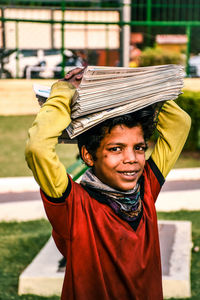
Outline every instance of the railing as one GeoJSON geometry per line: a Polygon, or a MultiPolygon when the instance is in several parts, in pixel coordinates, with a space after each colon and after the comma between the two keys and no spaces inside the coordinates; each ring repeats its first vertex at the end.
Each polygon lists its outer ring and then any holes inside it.
{"type": "MultiPolygon", "coordinates": [[[[18,29],[19,24],[24,23],[39,23],[42,25],[51,24],[53,29],[57,25],[59,25],[62,32],[60,52],[63,54],[65,47],[65,37],[64,33],[65,29],[68,25],[84,25],[87,31],[88,25],[106,25],[108,27],[112,25],[118,25],[122,31],[126,26],[133,27],[137,30],[146,30],[146,36],[145,41],[150,42],[150,37],[153,36],[154,27],[161,27],[159,28],[169,27],[176,28],[186,34],[188,39],[186,52],[187,60],[187,74],[189,74],[189,66],[188,62],[191,49],[191,38],[195,39],[194,32],[190,32],[192,28],[200,27],[200,21],[199,17],[200,13],[200,1],[180,0],[163,1],[159,0],[138,0],[130,1],[127,6],[127,0],[112,0],[108,1],[94,0],[89,1],[85,0],[43,0],[45,1],[37,0],[31,1],[32,6],[27,5],[31,2],[27,0],[2,0],[0,10],[0,21],[2,29],[2,40],[3,48],[7,48],[4,41],[6,33],[5,26],[6,22],[13,23],[12,31],[16,30],[16,37],[12,36],[12,41],[14,40],[18,41],[19,38],[18,29]],[[104,21],[106,22],[96,21],[92,21],[78,20],[74,21],[64,18],[65,10],[72,9],[99,10],[99,11],[104,9],[108,10],[111,9],[121,11],[128,6],[131,11],[131,21],[125,21],[120,12],[120,20],[114,22],[104,21]],[[8,8],[8,5],[11,6],[27,8],[33,8],[47,9],[51,10],[53,17],[53,10],[61,10],[61,18],[58,20],[50,17],[43,20],[39,19],[35,20],[23,18],[18,18],[16,13],[14,18],[6,17],[4,10],[8,8]]],[[[122,48],[122,43],[119,45],[123,52],[127,47],[122,48]]],[[[16,49],[20,49],[20,45],[16,45],[16,49]]],[[[105,34],[108,36],[108,29],[105,34]]],[[[122,33],[119,39],[122,39],[122,33]]],[[[63,60],[63,67],[64,65],[64,58],[63,60]]]]}

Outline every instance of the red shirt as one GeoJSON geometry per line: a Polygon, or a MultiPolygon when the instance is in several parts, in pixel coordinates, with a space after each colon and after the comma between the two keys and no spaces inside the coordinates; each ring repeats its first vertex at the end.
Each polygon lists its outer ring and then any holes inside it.
{"type": "Polygon", "coordinates": [[[131,300],[135,299],[140,300],[159,300],[163,299],[162,290],[162,281],[158,229],[156,212],[154,203],[156,199],[164,180],[161,174],[153,161],[150,159],[146,163],[143,175],[143,194],[142,198],[143,206],[143,213],[136,231],[131,227],[129,223],[118,217],[110,207],[91,197],[85,189],[80,184],[76,183],[71,180],[65,193],[62,198],[57,199],[48,197],[41,190],[41,193],[47,215],[53,227],[53,235],[56,245],[67,261],[66,271],[61,300],[118,300],[131,300]]]}

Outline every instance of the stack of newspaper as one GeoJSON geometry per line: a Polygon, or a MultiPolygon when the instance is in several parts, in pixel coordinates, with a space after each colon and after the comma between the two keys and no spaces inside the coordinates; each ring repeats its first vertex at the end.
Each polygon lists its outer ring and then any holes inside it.
{"type": "MultiPolygon", "coordinates": [[[[136,111],[149,105],[168,100],[172,100],[178,97],[183,86],[183,81],[184,73],[183,66],[177,65],[161,65],[155,66],[134,68],[112,67],[105,67],[89,66],[85,69],[82,80],[72,100],[71,109],[71,117],[72,121],[66,130],[70,139],[72,139],[90,128],[107,119],[117,116],[136,111]]],[[[37,97],[44,102],[49,95],[50,91],[49,87],[34,85],[34,89],[37,97]]]]}

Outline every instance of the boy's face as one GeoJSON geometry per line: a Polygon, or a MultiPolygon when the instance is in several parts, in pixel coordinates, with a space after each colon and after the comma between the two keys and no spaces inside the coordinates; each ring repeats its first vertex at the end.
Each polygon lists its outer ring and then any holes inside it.
{"type": "Polygon", "coordinates": [[[102,140],[98,149],[96,153],[96,161],[91,158],[90,165],[93,166],[95,174],[102,182],[118,190],[127,191],[134,188],[143,171],[145,163],[145,156],[146,144],[144,138],[142,127],[140,125],[130,128],[129,128],[124,125],[117,125],[112,128],[111,132],[106,134],[102,140]]]}

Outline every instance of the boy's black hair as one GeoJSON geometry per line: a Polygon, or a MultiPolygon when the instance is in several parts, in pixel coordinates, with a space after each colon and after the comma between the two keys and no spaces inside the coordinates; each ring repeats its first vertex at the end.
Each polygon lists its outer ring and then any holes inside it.
{"type": "Polygon", "coordinates": [[[81,153],[81,149],[84,145],[88,151],[92,156],[95,161],[96,159],[96,151],[100,145],[101,141],[105,136],[105,134],[110,132],[113,127],[117,125],[124,125],[130,128],[141,125],[144,135],[145,142],[147,142],[152,135],[155,129],[156,125],[156,119],[155,115],[156,107],[155,105],[150,105],[150,106],[132,113],[127,114],[120,116],[108,119],[85,132],[77,137],[78,143],[79,152],[82,159],[81,153]]]}

